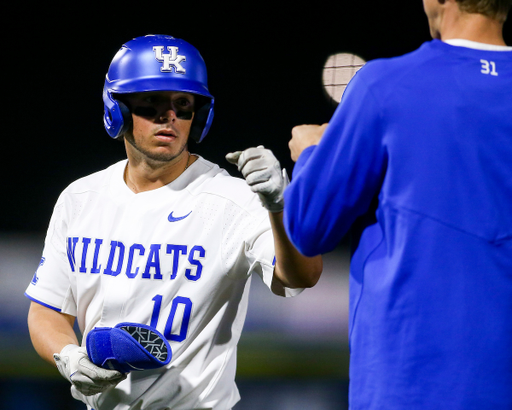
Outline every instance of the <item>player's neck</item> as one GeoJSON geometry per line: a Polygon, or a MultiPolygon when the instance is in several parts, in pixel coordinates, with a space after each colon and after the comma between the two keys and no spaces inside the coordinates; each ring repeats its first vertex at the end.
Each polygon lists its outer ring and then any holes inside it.
{"type": "Polygon", "coordinates": [[[445,13],[440,26],[439,34],[441,40],[458,39],[463,39],[481,43],[506,46],[506,44],[503,38],[503,24],[496,20],[487,17],[481,14],[473,13],[466,13],[456,10],[445,13]]]}
{"type": "Polygon", "coordinates": [[[176,159],[168,162],[161,162],[153,161],[137,156],[128,155],[128,163],[125,170],[124,177],[125,182],[130,189],[136,193],[148,191],[160,188],[168,184],[178,178],[197,158],[193,156],[185,149],[176,159]]]}

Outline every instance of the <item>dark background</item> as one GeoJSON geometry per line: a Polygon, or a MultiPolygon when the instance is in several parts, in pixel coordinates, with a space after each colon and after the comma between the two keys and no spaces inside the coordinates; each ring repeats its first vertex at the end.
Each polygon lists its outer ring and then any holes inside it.
{"type": "Polygon", "coordinates": [[[297,124],[327,122],[335,108],[325,96],[322,87],[322,67],[329,55],[336,52],[351,52],[367,60],[408,53],[430,38],[421,0],[393,2],[316,1],[301,5],[285,6],[281,3],[179,2],[108,2],[88,4],[82,3],[33,3],[29,6],[9,6],[3,10],[4,26],[3,93],[2,196],[0,218],[0,231],[45,232],[53,205],[60,191],[77,178],[103,168],[124,157],[123,145],[109,138],[103,127],[102,88],[105,74],[112,58],[123,43],[137,36],[148,34],[169,34],[186,40],[198,48],[207,63],[210,90],[216,99],[215,119],[208,137],[200,144],[190,143],[191,150],[221,165],[233,173],[238,172],[223,158],[227,152],[261,144],[272,149],[290,174],[293,167],[287,145],[292,127],[297,124]]]}

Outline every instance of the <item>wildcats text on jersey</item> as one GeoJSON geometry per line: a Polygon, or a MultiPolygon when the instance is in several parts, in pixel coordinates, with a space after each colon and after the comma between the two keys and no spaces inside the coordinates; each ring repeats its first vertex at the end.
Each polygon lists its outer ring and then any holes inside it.
{"type": "Polygon", "coordinates": [[[117,276],[123,274],[131,280],[139,276],[143,279],[154,279],[159,280],[168,279],[172,280],[176,278],[181,267],[184,271],[185,278],[195,282],[201,278],[203,270],[203,261],[206,256],[206,250],[201,245],[159,244],[144,245],[137,243],[127,245],[120,241],[112,240],[108,243],[100,238],[76,237],[67,237],[67,255],[70,266],[72,272],[117,276]],[[109,251],[102,251],[105,246],[109,251]]]}

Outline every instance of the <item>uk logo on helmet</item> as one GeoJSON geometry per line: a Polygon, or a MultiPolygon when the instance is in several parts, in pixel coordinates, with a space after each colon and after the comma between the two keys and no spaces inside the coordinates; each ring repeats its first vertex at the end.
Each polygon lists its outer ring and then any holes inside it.
{"type": "Polygon", "coordinates": [[[169,52],[169,54],[164,54],[164,46],[154,46],[153,49],[155,56],[156,60],[163,63],[161,68],[161,72],[172,72],[174,67],[176,73],[185,74],[186,72],[185,68],[182,67],[181,63],[186,60],[186,56],[178,55],[179,48],[175,46],[168,46],[167,49],[169,52]]]}

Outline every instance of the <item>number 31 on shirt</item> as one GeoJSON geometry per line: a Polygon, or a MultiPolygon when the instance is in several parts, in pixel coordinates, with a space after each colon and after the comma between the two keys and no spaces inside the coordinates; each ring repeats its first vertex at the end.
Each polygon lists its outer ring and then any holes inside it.
{"type": "Polygon", "coordinates": [[[498,76],[498,72],[496,70],[496,65],[494,61],[490,61],[482,59],[480,61],[481,65],[482,63],[481,69],[481,73],[488,75],[498,76]]]}

